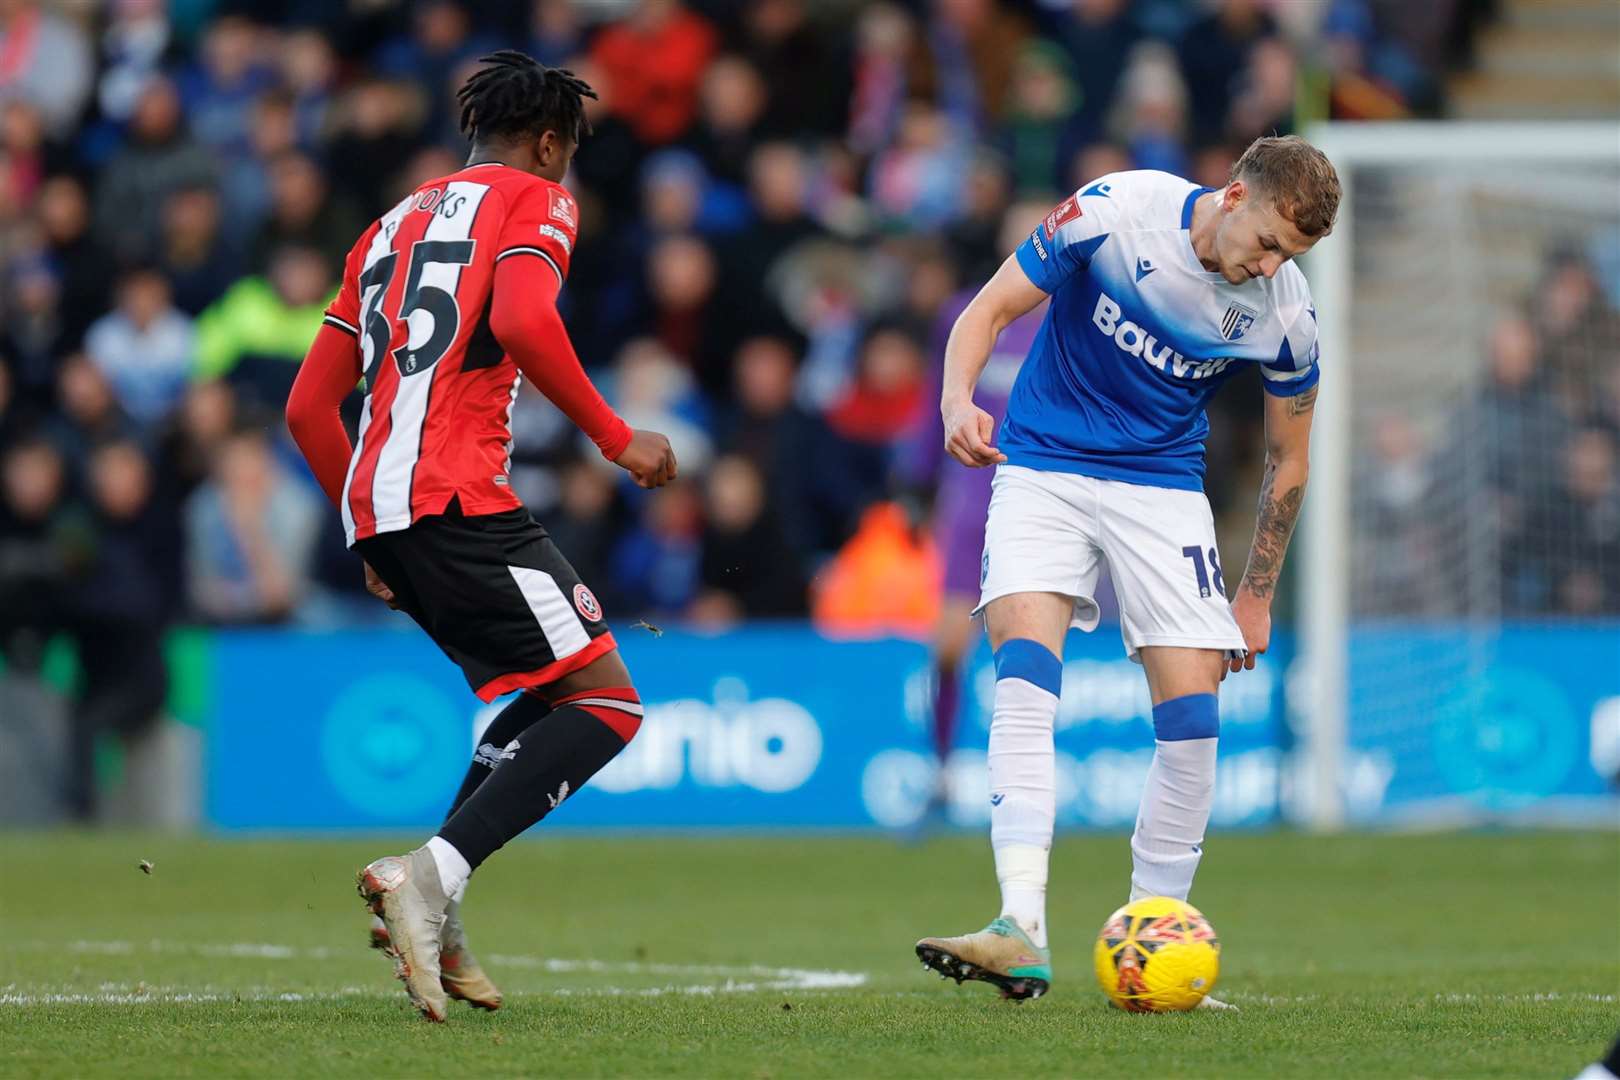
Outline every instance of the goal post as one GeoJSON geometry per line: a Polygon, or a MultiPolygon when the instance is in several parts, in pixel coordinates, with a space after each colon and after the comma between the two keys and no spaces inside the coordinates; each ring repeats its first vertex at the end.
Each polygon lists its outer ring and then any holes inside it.
{"type": "MultiPolygon", "coordinates": [[[[1307,135],[1337,167],[1344,191],[1337,227],[1303,260],[1317,306],[1324,379],[1314,421],[1310,485],[1301,527],[1297,665],[1290,679],[1289,712],[1299,748],[1285,793],[1292,817],[1320,831],[1367,823],[1451,823],[1488,817],[1557,794],[1550,779],[1493,775],[1496,765],[1511,773],[1512,746],[1541,737],[1536,716],[1503,718],[1496,695],[1531,702],[1559,681],[1526,662],[1527,675],[1504,690],[1491,677],[1507,637],[1523,625],[1601,627],[1601,618],[1567,619],[1555,600],[1518,609],[1503,567],[1524,544],[1552,549],[1562,541],[1504,526],[1492,459],[1503,433],[1480,419],[1476,403],[1491,373],[1491,337],[1501,320],[1529,307],[1557,251],[1595,256],[1612,241],[1620,249],[1620,123],[1319,123],[1307,135]],[[1415,504],[1403,519],[1402,497],[1415,504]]],[[[1558,374],[1561,380],[1602,381],[1606,365],[1620,365],[1620,341],[1605,322],[1581,346],[1591,364],[1558,374]]],[[[1548,492],[1562,482],[1552,463],[1523,480],[1548,492]]],[[[1595,383],[1560,389],[1574,396],[1609,392],[1595,383]]]]}

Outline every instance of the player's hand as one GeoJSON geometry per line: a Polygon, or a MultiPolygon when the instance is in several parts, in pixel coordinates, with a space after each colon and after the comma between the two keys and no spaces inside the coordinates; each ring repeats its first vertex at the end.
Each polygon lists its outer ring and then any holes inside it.
{"type": "Polygon", "coordinates": [[[677,462],[669,440],[663,435],[652,431],[634,430],[630,444],[613,462],[629,472],[634,480],[640,487],[650,489],[662,486],[677,477],[677,462]]]}
{"type": "Polygon", "coordinates": [[[994,419],[970,401],[945,407],[942,411],[945,434],[945,449],[959,462],[970,467],[983,467],[1006,462],[1007,458],[990,443],[994,433],[994,419]]]}
{"type": "Polygon", "coordinates": [[[1253,670],[1258,656],[1268,650],[1271,630],[1271,615],[1269,602],[1244,589],[1240,588],[1231,605],[1232,612],[1245,642],[1246,654],[1243,658],[1229,660],[1223,678],[1227,672],[1235,673],[1241,670],[1253,670]]]}
{"type": "Polygon", "coordinates": [[[367,591],[387,604],[390,609],[399,610],[399,604],[393,591],[381,578],[369,563],[364,563],[365,583],[367,591]]]}

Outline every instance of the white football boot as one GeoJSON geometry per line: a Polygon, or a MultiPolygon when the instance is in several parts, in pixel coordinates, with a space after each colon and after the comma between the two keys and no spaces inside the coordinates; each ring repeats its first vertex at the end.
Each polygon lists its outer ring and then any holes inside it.
{"type": "Polygon", "coordinates": [[[357,889],[371,911],[382,919],[388,940],[388,953],[395,959],[395,974],[405,985],[409,997],[427,1019],[442,1023],[447,1013],[447,999],[441,983],[440,941],[450,901],[444,893],[433,855],[424,846],[402,856],[387,856],[366,866],[357,876],[357,889]]]}

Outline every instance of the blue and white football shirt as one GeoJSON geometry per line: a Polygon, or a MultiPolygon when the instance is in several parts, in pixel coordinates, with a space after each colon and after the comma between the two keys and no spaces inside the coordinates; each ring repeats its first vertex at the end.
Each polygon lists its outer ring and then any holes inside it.
{"type": "Polygon", "coordinates": [[[1236,286],[1202,267],[1189,240],[1194,201],[1207,190],[1173,175],[1152,170],[1105,175],[1061,203],[1015,252],[1020,265],[1032,282],[1052,296],[1051,305],[1013,390],[998,445],[1011,464],[1168,488],[1202,490],[1207,405],[1216,390],[1245,363],[1259,363],[1269,393],[1288,397],[1315,386],[1319,377],[1316,317],[1308,286],[1295,264],[1285,262],[1273,279],[1257,278],[1236,286]]]}

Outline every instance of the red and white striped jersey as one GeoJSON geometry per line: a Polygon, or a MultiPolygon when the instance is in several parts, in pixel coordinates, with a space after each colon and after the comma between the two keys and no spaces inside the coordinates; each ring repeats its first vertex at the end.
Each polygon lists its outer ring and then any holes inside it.
{"type": "Polygon", "coordinates": [[[365,231],[349,254],[340,291],[326,313],[325,323],[359,338],[366,392],[357,441],[348,465],[340,508],[349,544],[377,533],[404,529],[423,516],[442,513],[454,497],[468,516],[502,512],[522,505],[509,488],[511,414],[522,376],[490,331],[489,318],[496,262],[516,255],[539,258],[564,280],[577,234],[577,205],[561,185],[499,163],[484,163],[424,183],[365,231]]]}

